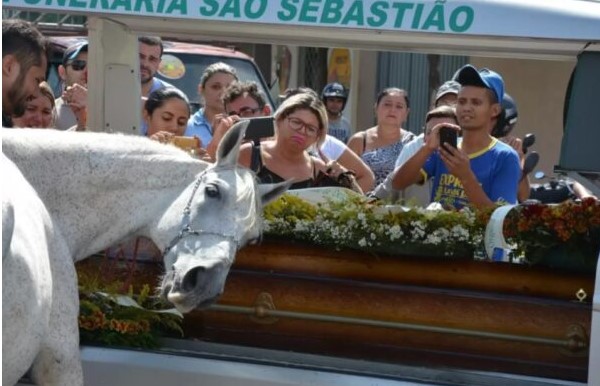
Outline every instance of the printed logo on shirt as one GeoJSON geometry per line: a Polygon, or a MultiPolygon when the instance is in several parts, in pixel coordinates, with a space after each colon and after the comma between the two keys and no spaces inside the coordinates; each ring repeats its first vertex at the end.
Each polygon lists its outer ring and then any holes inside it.
{"type": "Polygon", "coordinates": [[[459,208],[467,204],[468,201],[461,181],[452,174],[442,174],[433,198],[433,202],[439,202],[446,207],[450,207],[459,208]]]}

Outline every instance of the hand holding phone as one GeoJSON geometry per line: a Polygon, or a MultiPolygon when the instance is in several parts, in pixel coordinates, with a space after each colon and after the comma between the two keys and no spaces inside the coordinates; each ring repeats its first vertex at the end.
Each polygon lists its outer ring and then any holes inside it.
{"type": "Polygon", "coordinates": [[[188,151],[193,151],[191,150],[197,151],[201,146],[201,140],[197,137],[174,136],[173,136],[169,142],[179,148],[188,151]]]}
{"type": "Polygon", "coordinates": [[[446,142],[455,148],[457,148],[457,141],[458,133],[456,129],[450,126],[442,126],[439,130],[439,142],[441,147],[443,147],[446,142]]]}
{"type": "Polygon", "coordinates": [[[209,162],[213,162],[212,158],[207,154],[206,149],[202,148],[202,141],[197,137],[176,136],[172,136],[169,142],[173,145],[187,152],[192,156],[199,159],[209,162]]]}

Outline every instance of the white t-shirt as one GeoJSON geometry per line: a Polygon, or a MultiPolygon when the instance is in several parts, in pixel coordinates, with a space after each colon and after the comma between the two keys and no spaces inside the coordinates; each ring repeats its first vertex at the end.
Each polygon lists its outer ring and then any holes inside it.
{"type": "Polygon", "coordinates": [[[59,130],[66,130],[71,128],[77,125],[77,120],[70,106],[60,97],[55,100],[56,118],[54,127],[59,130]]]}
{"type": "Polygon", "coordinates": [[[395,169],[401,166],[409,159],[423,146],[424,142],[424,136],[425,135],[421,134],[412,140],[406,144],[405,144],[400,153],[395,163],[395,169]]]}
{"type": "MultiPolygon", "coordinates": [[[[406,188],[403,195],[404,199],[411,201],[419,206],[426,207],[430,202],[430,198],[432,186],[431,185],[431,180],[427,180],[421,185],[415,184],[406,188]]],[[[401,166],[417,152],[424,144],[424,134],[420,134],[419,136],[415,137],[412,141],[405,145],[398,157],[395,164],[395,169],[401,166]]]]}
{"type": "Polygon", "coordinates": [[[336,161],[344,152],[348,148],[343,142],[336,138],[328,134],[325,140],[320,149],[323,154],[332,161],[336,161]]]}
{"type": "MultiPolygon", "coordinates": [[[[392,187],[392,178],[395,172],[393,172],[388,175],[384,181],[373,190],[374,195],[381,199],[394,198],[392,199],[402,198],[405,200],[418,206],[424,207],[428,205],[430,201],[431,189],[431,180],[426,181],[423,185],[414,184],[400,191],[395,191],[392,187]]],[[[424,141],[424,137],[422,133],[406,144],[404,146],[395,163],[395,168],[396,170],[415,154],[423,145],[424,141]]]]}

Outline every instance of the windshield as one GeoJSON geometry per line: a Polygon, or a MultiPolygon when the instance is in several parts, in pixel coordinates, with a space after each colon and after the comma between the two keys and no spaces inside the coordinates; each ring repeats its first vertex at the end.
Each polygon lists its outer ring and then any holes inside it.
{"type": "Polygon", "coordinates": [[[177,71],[177,77],[165,76],[166,71],[161,68],[162,72],[157,73],[157,77],[169,83],[183,91],[188,97],[194,109],[198,109],[202,101],[199,100],[198,89],[198,85],[203,72],[207,66],[217,62],[223,62],[230,65],[236,69],[238,77],[240,81],[253,81],[257,83],[262,92],[273,109],[273,104],[270,98],[269,91],[263,78],[254,63],[248,60],[211,55],[184,53],[173,53],[166,51],[163,56],[163,60],[171,61],[173,57],[177,58],[173,61],[179,64],[183,64],[183,71],[177,71]]]}

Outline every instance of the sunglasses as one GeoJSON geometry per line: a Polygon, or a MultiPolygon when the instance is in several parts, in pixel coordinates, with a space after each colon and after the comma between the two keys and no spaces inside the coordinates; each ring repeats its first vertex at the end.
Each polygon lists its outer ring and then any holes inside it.
{"type": "Polygon", "coordinates": [[[237,115],[240,117],[251,117],[256,113],[262,110],[263,109],[262,107],[258,107],[254,108],[244,107],[245,108],[241,108],[239,112],[237,111],[232,111],[228,112],[228,116],[237,115]]]}
{"type": "Polygon", "coordinates": [[[71,66],[72,69],[76,71],[81,71],[85,69],[87,65],[87,61],[78,59],[80,60],[74,60],[68,63],[67,62],[67,66],[71,66]]]}

